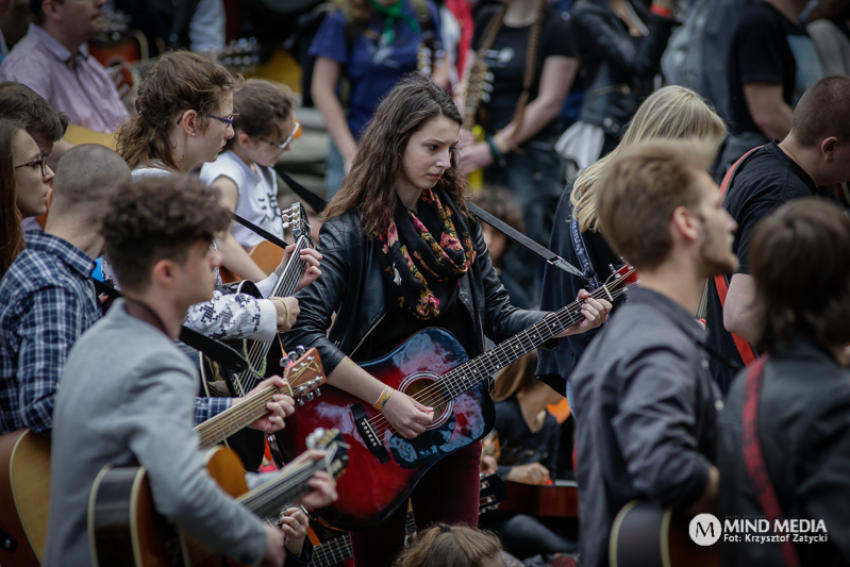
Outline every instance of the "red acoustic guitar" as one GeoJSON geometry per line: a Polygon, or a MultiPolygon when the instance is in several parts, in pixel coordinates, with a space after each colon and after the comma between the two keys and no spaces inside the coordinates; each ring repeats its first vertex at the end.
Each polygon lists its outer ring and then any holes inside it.
{"type": "MultiPolygon", "coordinates": [[[[363,368],[390,386],[404,392],[423,404],[434,408],[434,421],[423,434],[410,441],[396,434],[382,414],[341,390],[327,386],[322,397],[307,403],[277,436],[287,457],[304,451],[307,434],[317,427],[340,429],[349,447],[349,472],[338,483],[339,500],[331,507],[318,511],[319,515],[332,525],[344,529],[358,529],[381,522],[408,498],[414,486],[427,470],[443,457],[481,438],[492,426],[494,410],[488,392],[491,378],[498,370],[582,320],[581,302],[577,300],[470,361],[460,342],[446,331],[438,328],[428,328],[416,333],[395,350],[382,358],[363,364],[363,368]]],[[[591,295],[596,298],[613,299],[622,294],[635,269],[626,265],[591,295]]]]}

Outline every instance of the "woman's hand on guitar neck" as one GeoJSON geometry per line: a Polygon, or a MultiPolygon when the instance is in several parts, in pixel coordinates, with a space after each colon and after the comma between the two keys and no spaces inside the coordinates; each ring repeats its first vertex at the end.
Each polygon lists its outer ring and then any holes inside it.
{"type": "MultiPolygon", "coordinates": [[[[308,285],[314,281],[321,275],[320,264],[323,255],[313,248],[303,248],[300,253],[300,260],[305,263],[305,268],[299,281],[296,287],[296,291],[308,285]]],[[[286,249],[280,264],[274,271],[280,277],[289,259],[295,248],[295,244],[290,244],[286,249]]]]}
{"type": "Polygon", "coordinates": [[[383,414],[395,430],[404,438],[411,439],[424,432],[427,425],[433,421],[434,413],[432,408],[425,406],[409,396],[395,389],[382,410],[383,414]]]}
{"type": "Polygon", "coordinates": [[[307,529],[309,524],[309,520],[303,509],[299,507],[291,507],[284,510],[279,521],[279,526],[285,537],[286,545],[286,549],[295,556],[300,556],[302,552],[305,538],[307,534],[307,529]]]}
{"type": "Polygon", "coordinates": [[[581,333],[600,326],[606,321],[613,305],[608,301],[603,299],[596,299],[591,297],[590,293],[582,289],[577,296],[576,300],[584,300],[581,308],[581,312],[584,317],[582,321],[570,327],[555,337],[558,338],[569,335],[581,333]]]}
{"type": "MultiPolygon", "coordinates": [[[[310,491],[301,498],[301,504],[309,508],[321,508],[329,505],[333,502],[337,500],[336,483],[334,479],[329,473],[324,470],[317,470],[307,482],[310,491]]],[[[298,455],[293,461],[289,463],[281,469],[281,473],[285,474],[314,461],[324,459],[326,455],[324,451],[315,449],[310,449],[298,455]]]]}

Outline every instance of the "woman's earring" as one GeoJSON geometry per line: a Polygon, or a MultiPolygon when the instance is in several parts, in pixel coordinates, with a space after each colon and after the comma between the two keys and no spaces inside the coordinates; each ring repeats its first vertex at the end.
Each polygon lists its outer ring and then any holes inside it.
{"type": "Polygon", "coordinates": [[[196,132],[193,132],[192,131],[191,136],[195,137],[193,136],[196,136],[196,132]]]}

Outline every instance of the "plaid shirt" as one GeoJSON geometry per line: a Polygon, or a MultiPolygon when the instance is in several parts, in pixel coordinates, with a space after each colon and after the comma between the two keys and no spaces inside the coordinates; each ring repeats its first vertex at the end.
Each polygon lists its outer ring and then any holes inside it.
{"type": "Polygon", "coordinates": [[[88,277],[96,263],[83,252],[61,238],[38,231],[26,231],[26,246],[0,281],[0,434],[28,427],[40,433],[51,428],[56,387],[70,348],[81,334],[101,317],[101,312],[93,284],[88,277]]]}
{"type": "MultiPolygon", "coordinates": [[[[103,315],[93,284],[89,276],[95,265],[94,261],[81,251],[61,238],[39,231],[26,231],[27,248],[18,256],[0,282],[0,433],[6,433],[27,427],[38,432],[50,431],[57,385],[70,349],[82,333],[103,315]]],[[[230,407],[230,398],[195,398],[195,423],[199,423],[230,407]]]]}

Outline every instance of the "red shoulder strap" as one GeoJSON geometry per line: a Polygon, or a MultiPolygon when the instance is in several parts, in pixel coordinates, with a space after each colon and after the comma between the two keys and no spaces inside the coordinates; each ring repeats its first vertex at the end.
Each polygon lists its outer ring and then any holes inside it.
{"type": "MultiPolygon", "coordinates": [[[[742,424],[742,440],[743,452],[749,477],[754,487],[760,506],[770,524],[775,526],[778,520],[783,520],[783,514],[765,464],[759,441],[757,423],[759,395],[763,380],[764,368],[767,357],[763,356],[750,365],[746,377],[742,424]]],[[[795,547],[789,538],[780,543],[780,548],[787,567],[799,567],[801,563],[795,547]]]]}
{"type": "MultiPolygon", "coordinates": [[[[756,358],[752,346],[742,337],[733,332],[730,332],[737,350],[744,364],[748,365],[756,358]]],[[[738,159],[727,171],[720,185],[721,194],[725,194],[740,166],[751,154],[762,147],[761,145],[749,150],[738,159]]],[[[729,283],[725,275],[715,275],[714,278],[715,287],[722,307],[725,307],[725,303],[728,292],[729,283]]]]}

